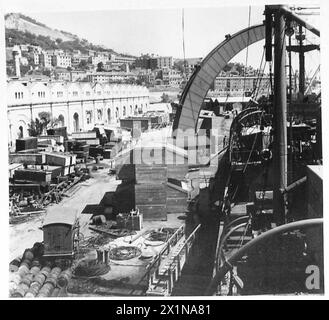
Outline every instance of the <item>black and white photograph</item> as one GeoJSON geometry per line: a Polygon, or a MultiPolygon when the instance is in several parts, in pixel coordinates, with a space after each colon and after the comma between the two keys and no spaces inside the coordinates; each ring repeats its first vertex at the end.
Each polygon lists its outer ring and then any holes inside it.
{"type": "MultiPolygon", "coordinates": [[[[60,1],[58,6],[47,1],[30,0],[26,1],[5,1],[2,14],[3,39],[2,56],[5,60],[1,87],[4,100],[2,126],[3,163],[2,214],[8,233],[8,261],[2,260],[8,279],[7,299],[78,299],[131,298],[156,299],[204,297],[214,299],[246,297],[323,297],[325,293],[325,260],[323,182],[324,178],[323,155],[325,120],[322,111],[321,75],[329,75],[320,65],[329,57],[321,54],[322,1],[289,3],[245,2],[173,2],[169,5],[128,1],[101,1],[102,5],[76,1],[60,1]]],[[[200,305],[198,314],[206,314],[205,306],[200,305]]]]}

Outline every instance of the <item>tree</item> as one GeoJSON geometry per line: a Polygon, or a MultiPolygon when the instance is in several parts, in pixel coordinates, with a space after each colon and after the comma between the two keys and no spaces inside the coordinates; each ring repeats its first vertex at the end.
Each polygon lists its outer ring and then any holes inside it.
{"type": "Polygon", "coordinates": [[[45,128],[45,123],[37,118],[33,121],[33,119],[30,124],[28,126],[28,130],[29,136],[33,136],[34,137],[38,136],[42,134],[45,128]]]}
{"type": "Polygon", "coordinates": [[[97,65],[97,67],[96,72],[100,72],[105,71],[103,62],[99,62],[97,65]]]}
{"type": "Polygon", "coordinates": [[[81,60],[79,63],[78,67],[80,67],[78,68],[84,70],[88,69],[88,62],[85,60],[81,60]]]}

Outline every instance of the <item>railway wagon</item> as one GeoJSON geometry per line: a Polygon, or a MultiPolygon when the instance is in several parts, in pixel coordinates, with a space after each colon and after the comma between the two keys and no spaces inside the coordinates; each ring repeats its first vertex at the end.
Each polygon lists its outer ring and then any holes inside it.
{"type": "Polygon", "coordinates": [[[69,208],[63,208],[59,211],[54,212],[46,215],[43,225],[44,254],[44,256],[58,258],[73,258],[76,250],[77,239],[78,235],[79,225],[77,217],[77,212],[69,208]]]}

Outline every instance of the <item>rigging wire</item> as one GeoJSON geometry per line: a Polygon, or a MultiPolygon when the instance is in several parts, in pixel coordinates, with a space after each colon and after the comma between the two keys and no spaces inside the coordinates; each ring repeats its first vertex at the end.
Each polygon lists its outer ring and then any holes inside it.
{"type": "Polygon", "coordinates": [[[184,69],[184,75],[186,80],[187,80],[186,69],[186,63],[185,46],[185,27],[184,8],[182,8],[182,38],[183,52],[184,66],[183,71],[184,69]]]}
{"type": "MultiPolygon", "coordinates": [[[[246,72],[248,61],[249,46],[250,38],[249,32],[248,30],[247,45],[246,52],[246,56],[244,72],[244,78],[243,95],[245,91],[246,76],[246,72]]],[[[249,6],[248,13],[248,29],[250,28],[251,18],[251,6],[249,6]]]]}

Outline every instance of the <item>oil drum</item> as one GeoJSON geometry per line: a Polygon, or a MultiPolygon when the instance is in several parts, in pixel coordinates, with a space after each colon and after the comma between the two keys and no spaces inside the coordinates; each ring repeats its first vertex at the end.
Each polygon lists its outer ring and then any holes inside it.
{"type": "Polygon", "coordinates": [[[72,272],[71,269],[68,269],[64,271],[59,275],[58,280],[58,286],[62,288],[63,287],[67,286],[72,276],[72,272]]]}

